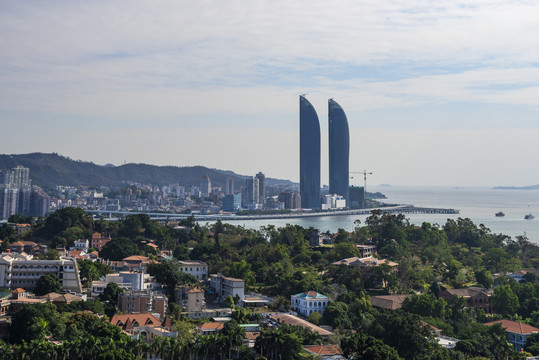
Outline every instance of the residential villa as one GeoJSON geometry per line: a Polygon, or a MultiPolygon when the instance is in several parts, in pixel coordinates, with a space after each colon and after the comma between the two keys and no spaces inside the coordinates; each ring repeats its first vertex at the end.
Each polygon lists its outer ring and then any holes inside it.
{"type": "Polygon", "coordinates": [[[506,331],[507,341],[513,345],[516,351],[521,351],[525,346],[527,339],[531,334],[539,332],[539,329],[524,323],[510,320],[504,319],[486,323],[483,325],[491,326],[496,324],[500,324],[506,331]]]}
{"type": "Polygon", "coordinates": [[[310,292],[301,293],[291,296],[291,309],[306,317],[315,312],[322,314],[327,306],[329,301],[328,297],[322,294],[318,293],[314,291],[308,291],[310,292]]]}

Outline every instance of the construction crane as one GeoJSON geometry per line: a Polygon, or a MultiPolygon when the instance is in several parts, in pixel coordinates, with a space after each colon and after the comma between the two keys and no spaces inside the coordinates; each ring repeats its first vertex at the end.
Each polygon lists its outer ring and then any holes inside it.
{"type": "MultiPolygon", "coordinates": [[[[366,208],[366,191],[367,175],[371,175],[374,173],[372,172],[368,172],[365,170],[361,171],[363,172],[348,172],[351,174],[362,174],[364,178],[364,193],[363,204],[363,208],[366,208]]],[[[353,177],[354,176],[349,177],[352,179],[353,177]]]]}

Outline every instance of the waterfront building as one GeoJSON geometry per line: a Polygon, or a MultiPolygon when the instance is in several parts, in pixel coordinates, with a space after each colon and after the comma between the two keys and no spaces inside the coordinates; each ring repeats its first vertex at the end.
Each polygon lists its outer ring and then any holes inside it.
{"type": "Polygon", "coordinates": [[[211,182],[209,176],[203,176],[203,177],[200,188],[202,198],[203,197],[209,197],[209,196],[211,192],[211,182]]]}
{"type": "Polygon", "coordinates": [[[285,192],[279,193],[278,197],[278,201],[284,204],[284,208],[287,209],[297,209],[302,207],[302,199],[299,193],[295,191],[287,191],[289,192],[285,192]]]}
{"type": "Polygon", "coordinates": [[[260,203],[259,192],[259,179],[256,177],[251,177],[246,180],[246,204],[258,204],[260,203]]]}
{"type": "Polygon", "coordinates": [[[364,187],[350,186],[349,191],[349,207],[354,208],[365,208],[365,194],[364,187]]]}
{"type": "Polygon", "coordinates": [[[348,121],[345,113],[341,106],[332,99],[328,99],[328,106],[329,132],[329,193],[344,196],[348,206],[349,199],[349,151],[350,145],[348,121]]]}
{"type": "Polygon", "coordinates": [[[222,206],[224,211],[231,212],[233,212],[241,210],[241,193],[236,193],[238,194],[227,194],[223,199],[222,206]]]}
{"type": "Polygon", "coordinates": [[[301,94],[300,99],[300,189],[301,203],[302,207],[316,209],[320,208],[320,171],[321,151],[320,126],[317,114],[311,103],[301,94]]]}
{"type": "Polygon", "coordinates": [[[339,209],[345,208],[346,206],[346,201],[343,196],[334,194],[326,194],[328,195],[324,195],[322,203],[322,210],[339,209]]]}
{"type": "Polygon", "coordinates": [[[259,189],[258,193],[259,195],[259,202],[260,204],[264,204],[265,202],[266,194],[266,190],[265,188],[266,184],[265,180],[265,176],[262,172],[258,172],[255,177],[258,179],[259,189]]]}
{"type": "Polygon", "coordinates": [[[233,195],[234,193],[234,178],[230,177],[226,179],[225,194],[228,195],[233,195]]]}

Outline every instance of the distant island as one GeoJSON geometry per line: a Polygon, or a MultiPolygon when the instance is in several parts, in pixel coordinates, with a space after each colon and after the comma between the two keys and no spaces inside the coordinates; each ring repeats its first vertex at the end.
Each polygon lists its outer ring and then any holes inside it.
{"type": "Polygon", "coordinates": [[[493,188],[493,189],[500,190],[539,190],[539,184],[535,184],[537,185],[532,185],[520,187],[510,186],[498,186],[493,188]]]}

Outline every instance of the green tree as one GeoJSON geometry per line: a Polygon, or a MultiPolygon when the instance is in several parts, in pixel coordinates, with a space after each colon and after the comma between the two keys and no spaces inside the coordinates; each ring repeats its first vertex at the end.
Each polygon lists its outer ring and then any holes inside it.
{"type": "Polygon", "coordinates": [[[230,295],[229,295],[223,300],[223,304],[227,307],[230,308],[234,308],[234,300],[232,296],[230,295]]]}
{"type": "Polygon", "coordinates": [[[492,273],[484,268],[481,268],[475,272],[476,280],[478,283],[488,289],[492,287],[494,283],[494,279],[493,278],[492,273]]]}
{"type": "Polygon", "coordinates": [[[119,261],[127,257],[138,254],[139,250],[137,246],[130,239],[123,237],[118,237],[120,238],[115,238],[108,242],[99,253],[101,257],[108,260],[119,261]]]}
{"type": "Polygon", "coordinates": [[[50,274],[45,274],[40,277],[37,282],[34,291],[35,295],[41,296],[53,292],[60,292],[62,289],[62,285],[57,275],[52,273],[50,274]]]}
{"type": "Polygon", "coordinates": [[[348,306],[346,303],[337,301],[338,302],[330,302],[327,306],[325,310],[323,315],[324,323],[328,324],[334,327],[341,327],[346,329],[350,329],[352,325],[349,315],[350,311],[348,306]]]}
{"type": "Polygon", "coordinates": [[[322,319],[322,315],[318,312],[313,312],[313,313],[309,315],[307,320],[312,323],[316,325],[318,325],[319,324],[321,319],[322,319]]]}
{"type": "Polygon", "coordinates": [[[517,296],[513,291],[510,285],[502,285],[495,288],[492,297],[492,303],[496,306],[497,312],[505,316],[512,316],[518,313],[519,307],[519,300],[517,296]]]}
{"type": "Polygon", "coordinates": [[[106,302],[115,306],[117,304],[118,300],[118,295],[123,293],[124,291],[117,283],[111,282],[109,283],[108,283],[104,290],[103,294],[100,295],[100,300],[104,302],[106,302]]]}
{"type": "Polygon", "coordinates": [[[385,344],[380,340],[366,334],[360,333],[356,333],[342,339],[341,344],[341,348],[345,357],[349,359],[389,360],[400,360],[398,352],[393,348],[385,344]]]}

